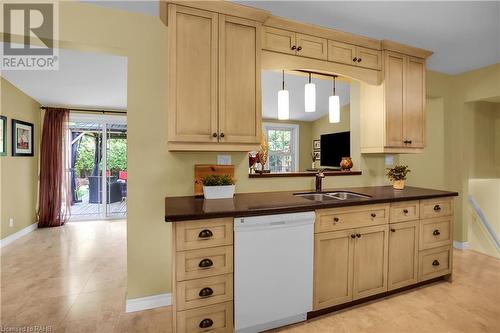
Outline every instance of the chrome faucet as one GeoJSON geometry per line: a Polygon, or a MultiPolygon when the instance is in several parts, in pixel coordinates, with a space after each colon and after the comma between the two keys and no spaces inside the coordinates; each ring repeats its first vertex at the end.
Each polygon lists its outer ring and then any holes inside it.
{"type": "Polygon", "coordinates": [[[315,191],[317,192],[321,192],[322,190],[322,181],[325,176],[323,172],[323,170],[319,170],[315,175],[315,191]]]}

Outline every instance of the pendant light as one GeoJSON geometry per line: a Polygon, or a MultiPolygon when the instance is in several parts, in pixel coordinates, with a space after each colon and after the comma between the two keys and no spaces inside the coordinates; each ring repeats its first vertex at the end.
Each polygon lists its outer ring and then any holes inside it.
{"type": "Polygon", "coordinates": [[[340,121],[340,105],[339,96],[336,96],[336,77],[338,76],[333,76],[333,95],[329,97],[329,123],[339,123],[340,121]]]}
{"type": "Polygon", "coordinates": [[[305,112],[315,112],[316,110],[316,88],[314,83],[311,83],[311,73],[309,73],[309,81],[310,82],[305,85],[305,96],[304,94],[305,100],[305,112]]]}
{"type": "Polygon", "coordinates": [[[288,90],[285,90],[284,73],[284,69],[282,72],[282,90],[278,90],[278,119],[281,120],[288,120],[289,118],[289,94],[288,90]]]}

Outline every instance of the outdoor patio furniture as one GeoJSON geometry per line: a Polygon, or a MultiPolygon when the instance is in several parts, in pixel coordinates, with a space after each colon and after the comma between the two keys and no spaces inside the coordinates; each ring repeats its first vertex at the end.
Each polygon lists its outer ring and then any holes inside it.
{"type": "MultiPolygon", "coordinates": [[[[102,203],[102,181],[101,176],[89,176],[89,203],[102,203]]],[[[107,203],[111,203],[120,202],[122,199],[122,183],[118,182],[117,177],[107,177],[107,184],[109,188],[109,194],[108,198],[107,203]]]]}

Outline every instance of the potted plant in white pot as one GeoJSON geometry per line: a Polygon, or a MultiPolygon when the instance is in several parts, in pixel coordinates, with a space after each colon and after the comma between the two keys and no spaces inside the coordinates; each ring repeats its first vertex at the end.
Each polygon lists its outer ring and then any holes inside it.
{"type": "Polygon", "coordinates": [[[218,199],[233,198],[235,189],[234,181],[231,176],[227,175],[208,175],[201,179],[203,186],[203,191],[205,199],[218,199]]]}
{"type": "Polygon", "coordinates": [[[398,165],[397,165],[392,168],[387,168],[386,176],[387,175],[389,179],[389,180],[393,182],[393,188],[396,189],[400,190],[404,189],[405,185],[405,182],[407,174],[411,171],[408,166],[398,165]]]}

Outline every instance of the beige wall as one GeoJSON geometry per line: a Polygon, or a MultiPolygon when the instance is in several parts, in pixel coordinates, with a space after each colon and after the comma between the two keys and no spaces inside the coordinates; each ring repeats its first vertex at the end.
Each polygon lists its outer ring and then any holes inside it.
{"type": "MultiPolygon", "coordinates": [[[[166,151],[167,107],[166,85],[167,41],[166,27],[156,18],[79,3],[60,2],[60,35],[63,47],[75,49],[123,55],[128,57],[128,145],[129,167],[128,228],[127,240],[128,256],[128,298],[147,296],[171,291],[171,225],[163,222],[164,210],[163,201],[165,196],[191,195],[193,191],[194,163],[216,163],[216,153],[194,153],[170,152],[166,151]]],[[[410,176],[409,184],[415,185],[439,183],[440,174],[444,174],[444,188],[462,191],[463,179],[463,170],[456,165],[463,160],[462,142],[464,102],[479,96],[492,96],[495,89],[496,72],[490,68],[467,74],[465,79],[430,72],[427,77],[429,97],[441,98],[442,106],[432,105],[431,110],[437,110],[428,117],[428,124],[443,135],[430,134],[427,145],[426,153],[409,157],[408,163],[414,171],[410,176]],[[432,157],[442,156],[433,175],[425,174],[432,157]],[[444,170],[437,169],[444,163],[444,170]],[[429,124],[435,118],[436,123],[429,124]],[[434,143],[434,135],[438,138],[434,143]]],[[[350,116],[352,151],[355,168],[363,171],[362,176],[326,177],[325,187],[339,187],[388,185],[384,172],[384,155],[361,155],[359,149],[359,84],[353,82],[351,86],[350,116]]],[[[293,183],[287,179],[248,179],[247,153],[230,153],[235,169],[238,192],[245,192],[312,189],[313,178],[294,178],[293,183]]],[[[460,215],[461,207],[458,208],[455,238],[461,241],[465,237],[460,215]]]]}
{"type": "Polygon", "coordinates": [[[0,192],[1,238],[4,238],[36,222],[37,197],[38,181],[38,167],[40,127],[41,112],[39,104],[3,78],[1,78],[0,89],[1,99],[1,107],[0,114],[7,117],[7,156],[0,156],[0,192]],[[12,128],[11,123],[12,119],[22,120],[34,124],[34,135],[35,139],[34,148],[34,157],[14,157],[11,155],[12,145],[12,128]],[[9,228],[9,219],[14,218],[14,226],[9,228]]]}
{"type": "Polygon", "coordinates": [[[341,132],[350,131],[350,105],[348,104],[342,107],[340,111],[340,122],[335,124],[329,123],[329,119],[328,115],[318,119],[312,123],[312,136],[313,140],[319,140],[322,134],[337,133],[341,132]]]}

